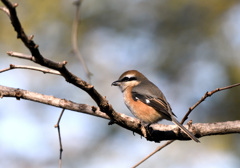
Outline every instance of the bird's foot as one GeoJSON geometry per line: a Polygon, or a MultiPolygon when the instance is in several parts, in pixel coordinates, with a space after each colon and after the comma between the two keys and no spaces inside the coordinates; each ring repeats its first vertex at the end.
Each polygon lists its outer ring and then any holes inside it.
{"type": "Polygon", "coordinates": [[[152,124],[149,124],[141,123],[141,131],[144,137],[148,139],[148,137],[151,137],[152,132],[152,128],[149,126],[152,124]]]}

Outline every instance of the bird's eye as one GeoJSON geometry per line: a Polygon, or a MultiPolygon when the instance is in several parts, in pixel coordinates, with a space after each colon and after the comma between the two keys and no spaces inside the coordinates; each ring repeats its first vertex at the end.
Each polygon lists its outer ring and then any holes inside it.
{"type": "Polygon", "coordinates": [[[124,81],[123,82],[136,80],[136,77],[125,77],[120,81],[124,81]]]}
{"type": "Polygon", "coordinates": [[[128,81],[129,81],[129,77],[124,77],[121,81],[123,82],[128,81]]]}

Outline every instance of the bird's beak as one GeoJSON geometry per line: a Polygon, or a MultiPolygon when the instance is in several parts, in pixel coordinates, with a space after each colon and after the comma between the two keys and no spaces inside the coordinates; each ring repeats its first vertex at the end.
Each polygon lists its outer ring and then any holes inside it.
{"type": "Polygon", "coordinates": [[[120,81],[118,80],[116,81],[115,81],[110,85],[113,86],[120,86],[120,81]]]}

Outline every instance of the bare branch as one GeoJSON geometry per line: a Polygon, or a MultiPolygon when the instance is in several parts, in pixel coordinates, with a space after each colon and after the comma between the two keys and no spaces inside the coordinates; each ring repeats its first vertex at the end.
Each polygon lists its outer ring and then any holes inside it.
{"type": "Polygon", "coordinates": [[[10,64],[9,68],[7,68],[0,70],[0,73],[10,70],[15,69],[25,69],[39,71],[44,73],[48,73],[56,75],[61,75],[59,72],[54,70],[37,67],[24,65],[16,65],[10,64]]]}
{"type": "Polygon", "coordinates": [[[0,94],[1,98],[6,97],[14,97],[20,100],[21,99],[23,99],[37,102],[61,108],[63,108],[74,111],[88,114],[107,119],[109,119],[109,118],[105,113],[100,111],[99,108],[98,108],[84,104],[80,104],[70,101],[63,99],[57,98],[53,96],[45,95],[37,93],[19,89],[9,87],[1,86],[0,84],[0,94]]]}
{"type": "Polygon", "coordinates": [[[82,80],[78,77],[70,72],[66,67],[66,62],[61,63],[57,63],[48,59],[44,58],[41,54],[38,48],[38,45],[32,40],[32,36],[28,37],[25,33],[19,20],[15,9],[17,5],[11,3],[10,1],[6,0],[1,0],[8,9],[10,13],[10,17],[12,24],[14,28],[17,33],[17,37],[20,38],[25,45],[29,50],[31,54],[35,58],[35,62],[41,65],[60,72],[63,77],[64,77],[66,81],[72,84],[88,93],[91,98],[96,102],[100,109],[106,113],[111,119],[115,123],[121,124],[122,120],[121,116],[117,113],[116,112],[104,97],[96,90],[95,90],[93,86],[82,80]]]}
{"type": "MultiPolygon", "coordinates": [[[[41,94],[19,89],[2,86],[0,84],[0,94],[1,98],[6,97],[14,97],[18,99],[18,100],[23,99],[29,100],[49,105],[66,109],[91,115],[111,120],[109,116],[98,108],[89,105],[76,103],[64,99],[60,99],[55,97],[41,94]]],[[[239,120],[235,121],[230,121],[218,123],[197,123],[190,126],[189,131],[193,133],[198,138],[206,136],[215,135],[227,134],[234,133],[240,133],[240,121],[239,120]]],[[[176,125],[152,124],[149,128],[148,134],[146,139],[150,141],[159,142],[165,140],[191,140],[184,132],[180,131],[176,125]]],[[[115,123],[122,127],[137,133],[142,136],[141,125],[140,127],[141,122],[137,119],[124,114],[118,113],[116,114],[121,117],[121,122],[115,123]]]]}
{"type": "Polygon", "coordinates": [[[145,158],[138,163],[131,168],[136,168],[137,167],[152,156],[156,153],[158,152],[165,147],[169,145],[176,140],[171,140],[169,141],[168,141],[164,144],[163,145],[158,147],[155,151],[150,154],[145,158]]]}
{"type": "Polygon", "coordinates": [[[220,91],[228,89],[239,86],[240,84],[240,83],[236,83],[238,84],[235,84],[227,86],[220,88],[218,88],[209,92],[206,92],[204,96],[195,104],[191,107],[189,109],[185,116],[183,118],[181,122],[182,125],[186,119],[187,120],[188,117],[193,110],[200,104],[208,97],[209,97],[215,93],[220,91]]]}
{"type": "MultiPolygon", "coordinates": [[[[194,127],[201,131],[199,132],[201,132],[199,136],[200,137],[214,135],[223,135],[225,131],[231,133],[239,133],[240,129],[240,121],[238,120],[236,121],[231,121],[215,123],[198,123],[193,125],[195,125],[194,127]]],[[[134,168],[137,167],[152,156],[158,152],[165,147],[169,145],[176,140],[169,140],[169,141],[164,144],[165,145],[160,146],[157,148],[150,154],[134,166],[133,166],[134,168]]]]}
{"type": "Polygon", "coordinates": [[[10,51],[9,51],[6,53],[10,56],[19,58],[24,59],[30,60],[34,62],[35,62],[35,58],[33,56],[21,53],[10,51]]]}
{"type": "Polygon", "coordinates": [[[10,13],[8,9],[5,7],[0,7],[0,11],[1,10],[4,12],[10,17],[10,13]]]}
{"type": "Polygon", "coordinates": [[[59,123],[60,125],[60,121],[62,117],[63,113],[65,110],[66,109],[63,109],[60,115],[57,123],[54,127],[58,129],[59,142],[60,148],[59,164],[59,168],[61,168],[62,154],[63,151],[61,138],[60,127],[59,123]]]}
{"type": "Polygon", "coordinates": [[[80,61],[83,66],[83,67],[88,79],[88,82],[91,83],[90,80],[91,82],[91,77],[92,75],[87,66],[83,58],[83,57],[78,48],[78,38],[77,40],[78,34],[78,26],[80,10],[81,5],[83,0],[77,0],[74,4],[76,7],[75,20],[74,18],[72,29],[72,52],[78,57],[80,61]]]}

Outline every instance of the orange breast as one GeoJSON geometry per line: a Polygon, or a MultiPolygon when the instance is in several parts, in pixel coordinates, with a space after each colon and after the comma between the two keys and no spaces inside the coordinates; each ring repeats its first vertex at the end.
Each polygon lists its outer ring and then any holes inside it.
{"type": "Polygon", "coordinates": [[[132,87],[128,87],[124,92],[124,100],[126,105],[133,114],[135,116],[142,121],[149,124],[154,123],[162,119],[163,118],[162,115],[153,108],[152,107],[145,104],[139,100],[135,101],[132,99],[132,95],[131,93],[132,87]]]}

